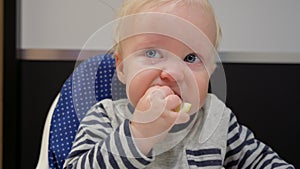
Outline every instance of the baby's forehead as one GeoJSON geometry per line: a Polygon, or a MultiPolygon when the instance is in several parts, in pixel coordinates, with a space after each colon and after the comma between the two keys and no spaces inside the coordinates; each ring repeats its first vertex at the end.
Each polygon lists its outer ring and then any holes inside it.
{"type": "Polygon", "coordinates": [[[190,49],[188,45],[187,45],[182,41],[173,37],[171,37],[159,34],[147,33],[143,33],[128,39],[131,39],[131,41],[129,41],[130,45],[136,46],[134,47],[137,49],[146,49],[153,48],[167,50],[172,51],[176,50],[183,51],[192,51],[192,49],[190,49]]]}
{"type": "Polygon", "coordinates": [[[171,32],[175,30],[179,31],[176,36],[177,37],[181,38],[182,36],[195,37],[193,40],[203,41],[203,39],[192,35],[195,34],[200,34],[195,31],[186,31],[181,29],[181,27],[195,27],[202,34],[206,37],[215,48],[217,48],[221,37],[221,30],[216,18],[214,12],[210,3],[206,0],[136,0],[127,0],[123,5],[120,10],[118,19],[122,20],[116,25],[115,37],[116,43],[117,43],[115,50],[121,49],[121,44],[117,44],[122,41],[132,35],[128,34],[138,34],[146,32],[138,29],[133,29],[133,27],[140,26],[148,27],[148,33],[151,32],[157,33],[163,30],[161,34],[165,34],[166,30],[170,30],[171,32]],[[150,13],[155,13],[152,19],[148,14],[150,13]],[[134,18],[136,17],[135,21],[126,21],[129,20],[135,20],[126,18],[134,18]],[[158,12],[161,16],[156,17],[158,12]],[[127,31],[127,29],[129,33],[123,33],[127,31]],[[153,29],[155,30],[149,30],[149,28],[153,29]]]}
{"type": "Polygon", "coordinates": [[[139,26],[143,25],[145,27],[149,27],[148,32],[153,32],[157,33],[161,31],[163,35],[165,31],[171,31],[176,30],[180,34],[184,34],[184,36],[189,36],[197,34],[202,34],[208,38],[212,44],[215,44],[217,33],[217,27],[216,22],[213,11],[206,7],[203,7],[202,4],[175,4],[169,3],[171,4],[166,4],[149,9],[140,10],[137,14],[140,19],[132,25],[129,26],[134,26],[138,25],[139,26]],[[180,29],[183,27],[193,27],[197,29],[197,31],[185,31],[185,29],[180,29]],[[153,13],[153,15],[150,14],[153,13]]]}
{"type": "MultiPolygon", "coordinates": [[[[192,49],[196,49],[203,46],[210,47],[214,46],[212,42],[215,38],[215,33],[211,31],[210,24],[207,23],[205,19],[198,21],[200,19],[195,16],[188,16],[189,20],[184,18],[186,14],[178,14],[176,15],[172,13],[150,12],[143,12],[145,13],[140,13],[126,17],[123,21],[123,26],[120,30],[120,40],[135,36],[141,36],[148,40],[151,39],[155,40],[159,40],[163,37],[170,39],[175,39],[181,42],[186,45],[192,49]]],[[[184,12],[183,10],[179,12],[184,12]]]]}

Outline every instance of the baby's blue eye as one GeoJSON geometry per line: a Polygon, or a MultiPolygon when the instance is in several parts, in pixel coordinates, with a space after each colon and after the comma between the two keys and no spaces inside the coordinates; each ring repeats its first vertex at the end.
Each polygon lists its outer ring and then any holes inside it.
{"type": "Polygon", "coordinates": [[[161,56],[159,52],[157,50],[153,49],[149,49],[145,51],[145,55],[150,58],[161,58],[161,56]]]}
{"type": "Polygon", "coordinates": [[[201,62],[201,60],[198,55],[194,54],[195,53],[191,53],[187,55],[186,55],[184,59],[185,62],[192,63],[197,63],[201,62]]]}

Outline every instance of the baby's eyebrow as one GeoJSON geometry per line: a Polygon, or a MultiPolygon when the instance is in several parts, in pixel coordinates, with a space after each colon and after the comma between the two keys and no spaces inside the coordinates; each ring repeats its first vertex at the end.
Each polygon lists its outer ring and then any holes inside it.
{"type": "Polygon", "coordinates": [[[146,46],[154,46],[152,45],[158,46],[158,45],[161,40],[158,38],[150,37],[146,38],[148,37],[143,37],[141,38],[142,40],[140,41],[143,41],[139,44],[146,46]]]}

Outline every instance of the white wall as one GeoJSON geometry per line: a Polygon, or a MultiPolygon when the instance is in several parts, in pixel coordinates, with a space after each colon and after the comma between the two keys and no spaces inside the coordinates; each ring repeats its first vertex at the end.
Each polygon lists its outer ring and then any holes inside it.
{"type": "Polygon", "coordinates": [[[115,12],[105,3],[107,3],[114,8],[117,8],[119,3],[113,0],[107,1],[109,0],[21,0],[21,20],[20,31],[21,29],[20,48],[25,49],[47,48],[54,49],[81,49],[84,44],[93,33],[114,18],[115,12]]]}
{"type": "MultiPolygon", "coordinates": [[[[300,53],[300,44],[298,40],[300,37],[300,19],[298,18],[300,13],[300,0],[211,0],[222,27],[223,33],[223,40],[221,44],[221,51],[237,52],[293,52],[300,53]]],[[[21,40],[20,47],[23,49],[35,49],[39,48],[60,49],[81,49],[84,44],[95,31],[103,26],[114,18],[114,11],[104,3],[110,4],[113,8],[117,8],[121,2],[120,0],[21,0],[21,40]]],[[[99,44],[98,48],[104,48],[107,46],[99,44]]],[[[102,39],[110,39],[108,37],[102,39]]]]}
{"type": "Polygon", "coordinates": [[[211,0],[223,30],[223,40],[221,49],[224,51],[235,51],[276,52],[300,52],[300,45],[299,41],[300,37],[300,18],[299,20],[300,12],[300,0],[211,0]]]}

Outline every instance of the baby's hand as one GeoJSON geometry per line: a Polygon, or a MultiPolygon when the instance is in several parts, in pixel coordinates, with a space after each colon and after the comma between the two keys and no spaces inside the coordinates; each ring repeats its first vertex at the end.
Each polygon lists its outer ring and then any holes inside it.
{"type": "Polygon", "coordinates": [[[189,120],[189,115],[186,113],[179,113],[174,110],[180,105],[181,105],[182,101],[168,86],[155,86],[148,89],[143,97],[139,101],[136,107],[135,111],[131,120],[131,126],[132,133],[134,137],[142,151],[143,151],[146,145],[144,153],[147,154],[155,143],[162,141],[165,136],[172,127],[176,124],[184,123],[189,120]]]}

